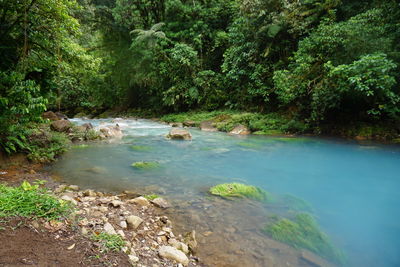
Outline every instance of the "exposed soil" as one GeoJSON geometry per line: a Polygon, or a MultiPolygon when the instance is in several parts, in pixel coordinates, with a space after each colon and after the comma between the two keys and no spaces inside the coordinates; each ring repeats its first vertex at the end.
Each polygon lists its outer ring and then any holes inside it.
{"type": "Polygon", "coordinates": [[[115,253],[103,254],[98,258],[96,250],[92,242],[78,235],[73,231],[62,229],[53,232],[46,229],[36,229],[33,225],[35,222],[13,219],[12,221],[2,220],[0,224],[0,260],[0,266],[4,267],[29,266],[52,267],[91,266],[130,266],[127,255],[120,253],[115,253]]]}

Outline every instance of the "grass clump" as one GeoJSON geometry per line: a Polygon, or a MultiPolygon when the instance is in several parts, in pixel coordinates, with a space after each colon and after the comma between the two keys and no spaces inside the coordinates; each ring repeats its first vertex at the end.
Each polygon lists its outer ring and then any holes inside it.
{"type": "Polygon", "coordinates": [[[138,162],[133,162],[131,166],[137,169],[144,169],[142,170],[149,169],[155,169],[160,167],[160,164],[157,162],[151,162],[142,161],[138,162]]]}
{"type": "Polygon", "coordinates": [[[236,197],[241,198],[247,198],[262,201],[267,200],[268,194],[267,192],[257,187],[249,185],[247,185],[239,183],[224,183],[226,184],[221,184],[211,187],[209,191],[211,194],[220,196],[226,198],[232,198],[236,197]]]}
{"type": "Polygon", "coordinates": [[[56,220],[66,216],[71,212],[71,205],[64,201],[58,199],[51,195],[48,189],[40,186],[44,181],[37,181],[32,185],[28,182],[24,181],[19,187],[11,187],[0,184],[0,217],[9,217],[18,216],[30,218],[43,218],[49,220],[56,220]]]}
{"type": "Polygon", "coordinates": [[[111,251],[109,250],[115,251],[119,251],[125,246],[125,242],[120,235],[113,234],[109,234],[104,232],[98,234],[94,234],[92,237],[93,240],[101,243],[103,248],[103,251],[111,251]]]}
{"type": "Polygon", "coordinates": [[[130,149],[137,151],[151,151],[152,149],[152,148],[148,146],[134,145],[133,145],[129,147],[132,148],[130,149]]]}
{"type": "Polygon", "coordinates": [[[150,201],[154,200],[155,199],[161,197],[159,195],[155,194],[150,194],[148,195],[144,195],[143,197],[150,201]]]}
{"type": "Polygon", "coordinates": [[[296,248],[300,248],[309,250],[327,259],[337,263],[343,263],[344,259],[342,252],[335,248],[332,244],[327,235],[320,230],[316,222],[311,215],[304,213],[299,214],[292,220],[284,218],[276,218],[273,223],[266,226],[263,231],[269,235],[274,239],[278,241],[283,242],[296,248]]]}

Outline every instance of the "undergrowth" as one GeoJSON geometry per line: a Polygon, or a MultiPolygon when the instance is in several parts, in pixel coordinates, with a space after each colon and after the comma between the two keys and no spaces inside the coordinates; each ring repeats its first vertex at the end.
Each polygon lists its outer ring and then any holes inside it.
{"type": "Polygon", "coordinates": [[[116,234],[110,234],[103,232],[102,232],[98,234],[93,234],[92,239],[101,243],[104,252],[110,251],[120,251],[125,244],[125,242],[121,236],[116,234]]]}
{"type": "Polygon", "coordinates": [[[7,217],[18,216],[30,218],[43,218],[49,220],[56,220],[66,216],[71,212],[72,208],[70,204],[51,195],[49,190],[41,186],[44,181],[35,181],[32,185],[28,182],[24,181],[19,187],[12,187],[0,184],[0,217],[7,217]]]}
{"type": "Polygon", "coordinates": [[[218,130],[226,132],[230,131],[239,124],[241,124],[247,127],[253,132],[257,134],[274,135],[280,135],[288,133],[303,133],[309,130],[308,124],[277,113],[270,113],[266,114],[243,112],[228,110],[226,111],[198,112],[189,112],[185,113],[169,114],[161,117],[161,120],[168,122],[178,122],[193,121],[198,124],[203,121],[213,121],[214,126],[218,128],[218,130]]]}

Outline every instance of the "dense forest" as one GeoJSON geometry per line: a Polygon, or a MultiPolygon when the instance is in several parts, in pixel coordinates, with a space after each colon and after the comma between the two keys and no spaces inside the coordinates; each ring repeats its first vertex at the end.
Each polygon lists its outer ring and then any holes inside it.
{"type": "Polygon", "coordinates": [[[47,109],[75,114],[82,111],[99,113],[109,109],[126,110],[150,110],[156,114],[162,114],[195,110],[235,110],[265,114],[274,113],[281,114],[294,122],[299,122],[298,131],[319,132],[321,125],[359,122],[375,124],[383,122],[398,132],[400,109],[400,7],[397,0],[189,0],[0,0],[0,137],[3,150],[14,151],[23,147],[26,140],[26,130],[33,122],[40,122],[42,112],[47,109]]]}

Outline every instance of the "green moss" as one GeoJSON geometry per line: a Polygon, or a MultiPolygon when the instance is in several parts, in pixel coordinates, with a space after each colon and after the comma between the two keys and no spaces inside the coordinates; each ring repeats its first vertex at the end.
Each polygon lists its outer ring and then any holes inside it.
{"type": "Polygon", "coordinates": [[[239,183],[228,183],[224,184],[221,184],[211,187],[209,191],[211,194],[220,196],[226,198],[232,198],[236,197],[241,198],[247,198],[256,200],[263,201],[267,200],[268,196],[267,192],[257,187],[249,185],[247,185],[239,183]]]}
{"type": "Polygon", "coordinates": [[[144,195],[143,197],[151,201],[152,200],[153,200],[160,197],[159,195],[155,194],[150,194],[148,195],[144,195]]]}
{"type": "Polygon", "coordinates": [[[133,162],[131,166],[137,169],[156,169],[160,167],[160,164],[157,162],[149,162],[141,161],[139,162],[133,162]]]}
{"type": "Polygon", "coordinates": [[[132,148],[130,149],[137,151],[151,151],[152,149],[152,147],[148,146],[137,145],[133,145],[129,147],[132,148]]]}
{"type": "Polygon", "coordinates": [[[277,220],[271,224],[266,225],[263,230],[275,240],[286,243],[296,248],[301,248],[309,250],[327,259],[337,263],[343,263],[344,259],[343,253],[334,247],[327,235],[320,230],[315,220],[308,214],[299,214],[292,220],[282,218],[277,220]]]}

